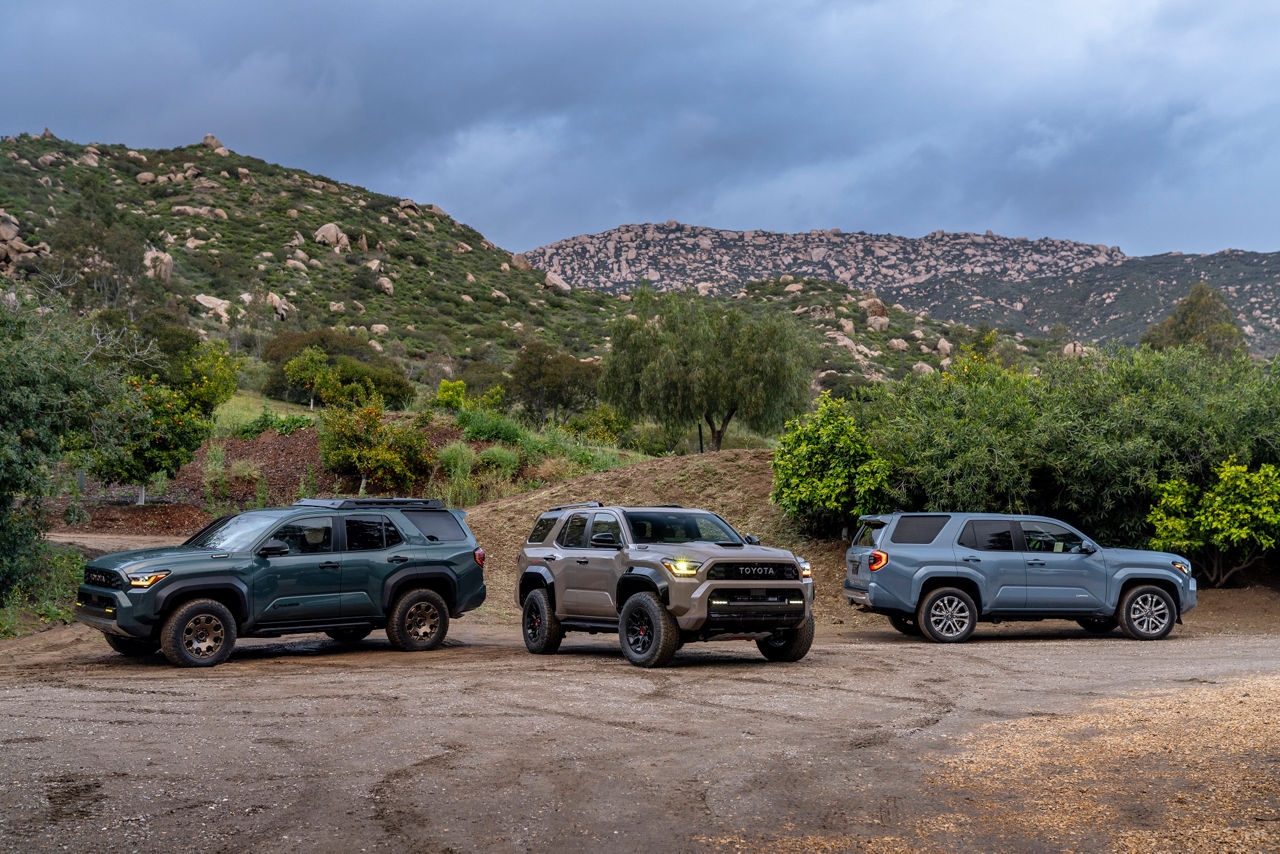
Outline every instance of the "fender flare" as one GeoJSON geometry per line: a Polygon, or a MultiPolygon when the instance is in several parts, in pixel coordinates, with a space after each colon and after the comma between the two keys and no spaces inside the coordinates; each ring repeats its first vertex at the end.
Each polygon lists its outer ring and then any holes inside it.
{"type": "Polygon", "coordinates": [[[651,589],[657,594],[664,605],[669,605],[669,586],[668,581],[661,571],[648,567],[638,567],[632,566],[619,578],[615,591],[615,604],[620,612],[625,600],[623,591],[630,588],[651,589]]]}
{"type": "Polygon", "coordinates": [[[518,580],[515,591],[516,604],[522,607],[529,592],[540,586],[546,588],[553,614],[556,610],[554,577],[547,567],[540,565],[530,565],[524,571],[518,580]]]}
{"type": "Polygon", "coordinates": [[[1165,582],[1174,589],[1176,602],[1180,615],[1183,607],[1183,593],[1185,585],[1185,577],[1176,571],[1150,567],[1134,567],[1117,570],[1112,577],[1115,600],[1108,604],[1114,609],[1119,607],[1121,591],[1132,582],[1165,582]]]}
{"type": "Polygon", "coordinates": [[[155,613],[157,617],[164,613],[169,603],[177,599],[189,598],[188,594],[198,594],[206,591],[231,592],[235,603],[234,614],[242,623],[248,622],[250,615],[248,586],[238,578],[228,575],[176,580],[156,592],[155,599],[155,613]]]}
{"type": "Polygon", "coordinates": [[[912,579],[912,591],[911,602],[914,608],[920,606],[921,592],[926,583],[936,579],[962,579],[972,583],[979,590],[979,612],[985,614],[990,610],[990,598],[987,594],[987,586],[985,577],[980,573],[969,568],[935,566],[923,568],[912,579]]]}
{"type": "Polygon", "coordinates": [[[407,583],[418,581],[430,581],[443,580],[447,589],[446,606],[452,613],[457,601],[457,582],[452,572],[441,566],[404,567],[391,575],[384,581],[381,606],[383,614],[387,613],[398,591],[407,583]]]}

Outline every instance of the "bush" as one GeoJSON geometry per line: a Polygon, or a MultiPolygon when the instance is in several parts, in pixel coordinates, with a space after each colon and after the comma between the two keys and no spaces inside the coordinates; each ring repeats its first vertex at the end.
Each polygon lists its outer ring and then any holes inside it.
{"type": "Polygon", "coordinates": [[[364,401],[328,407],[321,412],[320,446],[321,459],[326,468],[337,473],[360,476],[360,493],[370,483],[390,489],[406,488],[430,475],[435,459],[427,437],[409,425],[397,423],[385,414],[383,400],[374,392],[364,401]]]}
{"type": "Polygon", "coordinates": [[[481,465],[491,469],[505,479],[509,479],[514,476],[520,465],[520,456],[518,452],[502,446],[493,446],[481,452],[478,459],[481,465]]]}
{"type": "Polygon", "coordinates": [[[470,441],[495,441],[513,445],[518,444],[527,432],[519,424],[509,417],[498,413],[485,410],[460,410],[456,416],[457,425],[462,428],[464,438],[470,441]]]}
{"type": "Polygon", "coordinates": [[[235,430],[235,435],[241,439],[252,440],[268,430],[274,430],[277,434],[286,436],[297,430],[312,426],[314,422],[309,416],[296,414],[284,416],[275,414],[264,406],[261,414],[251,421],[235,430]]]}
{"type": "Polygon", "coordinates": [[[440,449],[438,457],[442,471],[451,479],[464,479],[470,477],[477,460],[476,452],[466,442],[454,442],[440,449]]]}
{"type": "Polygon", "coordinates": [[[69,623],[73,618],[72,608],[77,589],[82,579],[84,560],[79,553],[73,550],[42,545],[33,553],[20,582],[9,588],[0,601],[0,638],[15,637],[41,624],[50,622],[69,623]]]}
{"type": "Polygon", "coordinates": [[[451,381],[441,378],[434,404],[439,408],[455,412],[464,409],[466,402],[466,382],[461,380],[451,381]]]}
{"type": "Polygon", "coordinates": [[[242,481],[257,480],[261,475],[261,470],[257,463],[248,459],[237,459],[231,463],[229,471],[231,479],[242,481]]]}

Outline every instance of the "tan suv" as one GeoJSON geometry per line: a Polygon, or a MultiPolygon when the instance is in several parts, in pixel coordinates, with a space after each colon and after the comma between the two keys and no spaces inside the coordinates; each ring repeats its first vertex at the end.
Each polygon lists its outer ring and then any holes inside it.
{"type": "Polygon", "coordinates": [[[813,584],[808,562],[785,550],[761,547],[755,537],[739,535],[725,520],[712,512],[675,506],[619,507],[594,502],[553,507],[538,518],[519,557],[517,600],[523,611],[522,626],[526,647],[537,655],[557,652],[566,631],[618,632],[622,652],[636,666],[664,666],[683,643],[696,640],[753,639],[767,660],[796,661],[804,657],[813,642],[813,584]]]}

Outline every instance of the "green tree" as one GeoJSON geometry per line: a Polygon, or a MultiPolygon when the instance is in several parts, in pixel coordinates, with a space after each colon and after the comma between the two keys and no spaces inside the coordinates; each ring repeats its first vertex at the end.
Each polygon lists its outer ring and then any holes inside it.
{"type": "Polygon", "coordinates": [[[68,311],[64,302],[55,295],[30,293],[19,285],[12,299],[0,299],[0,476],[0,596],[29,571],[44,522],[44,500],[55,481],[53,467],[68,447],[87,447],[111,434],[99,421],[104,408],[120,391],[120,379],[115,372],[124,357],[119,338],[68,311]]]}
{"type": "Polygon", "coordinates": [[[836,530],[851,518],[884,509],[887,465],[874,454],[850,405],[824,392],[818,399],[816,409],[788,423],[786,429],[775,450],[773,461],[774,482],[771,499],[789,515],[823,531],[836,530]]]}
{"type": "Polygon", "coordinates": [[[301,351],[284,365],[284,373],[290,384],[305,391],[308,398],[309,409],[314,410],[315,397],[319,394],[323,400],[326,393],[332,394],[332,390],[338,383],[337,373],[330,366],[326,354],[319,347],[309,346],[301,351]]]}
{"type": "Polygon", "coordinates": [[[174,388],[178,390],[190,408],[207,418],[211,417],[218,406],[230,399],[235,393],[242,359],[229,352],[227,342],[222,340],[214,340],[200,343],[188,354],[188,358],[177,367],[174,388]]]}
{"type": "Polygon", "coordinates": [[[618,319],[612,330],[612,350],[605,359],[600,388],[603,397],[630,418],[650,418],[673,429],[704,421],[710,429],[713,450],[720,450],[728,426],[736,417],[758,432],[774,431],[806,407],[816,350],[791,317],[773,312],[752,316],[744,308],[672,292],[659,296],[644,288],[634,295],[632,315],[618,319]]]}
{"type": "Polygon", "coordinates": [[[1158,499],[1148,518],[1155,531],[1150,543],[1152,548],[1198,557],[1198,572],[1210,586],[1221,587],[1235,574],[1261,564],[1280,542],[1280,469],[1267,463],[1253,471],[1229,458],[1216,469],[1216,482],[1203,489],[1181,480],[1169,481],[1158,485],[1158,499]]]}
{"type": "Polygon", "coordinates": [[[1200,346],[1217,356],[1228,356],[1244,351],[1246,344],[1243,333],[1232,311],[1219,291],[1204,282],[1193,284],[1187,296],[1178,301],[1169,317],[1150,326],[1141,337],[1141,342],[1157,349],[1193,345],[1200,346]]]}
{"type": "Polygon", "coordinates": [[[368,484],[391,488],[412,487],[416,481],[429,476],[435,458],[426,436],[408,425],[395,422],[387,415],[383,401],[376,391],[368,391],[364,398],[327,407],[321,412],[319,437],[321,458],[326,469],[338,473],[360,477],[359,493],[363,495],[368,484]]]}
{"type": "Polygon", "coordinates": [[[535,420],[542,420],[549,413],[552,423],[559,423],[563,414],[578,412],[595,403],[601,367],[594,363],[581,361],[572,354],[540,341],[534,341],[524,346],[517,355],[510,370],[512,395],[535,420]]]}

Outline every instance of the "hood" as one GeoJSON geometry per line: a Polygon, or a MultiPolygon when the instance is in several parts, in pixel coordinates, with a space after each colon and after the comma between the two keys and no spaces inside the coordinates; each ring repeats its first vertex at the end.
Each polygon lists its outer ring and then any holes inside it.
{"type": "Polygon", "coordinates": [[[788,550],[757,545],[723,546],[708,542],[673,543],[648,544],[646,552],[652,555],[670,555],[682,557],[695,557],[705,560],[756,561],[782,561],[793,562],[797,560],[796,556],[788,550]]]}
{"type": "Polygon", "coordinates": [[[1190,566],[1190,561],[1186,558],[1175,554],[1155,551],[1120,548],[1103,548],[1103,552],[1109,564],[1116,563],[1131,566],[1149,567],[1176,570],[1171,564],[1175,561],[1182,562],[1190,566]]]}
{"type": "Polygon", "coordinates": [[[207,549],[181,546],[162,547],[142,549],[103,555],[88,562],[87,567],[108,570],[130,570],[155,567],[176,562],[189,563],[196,559],[207,558],[214,554],[225,554],[225,552],[215,552],[207,549]]]}

